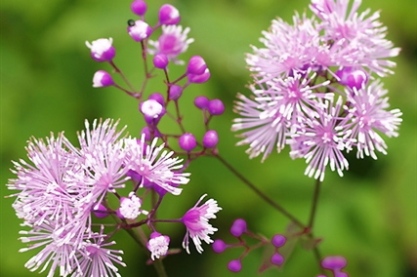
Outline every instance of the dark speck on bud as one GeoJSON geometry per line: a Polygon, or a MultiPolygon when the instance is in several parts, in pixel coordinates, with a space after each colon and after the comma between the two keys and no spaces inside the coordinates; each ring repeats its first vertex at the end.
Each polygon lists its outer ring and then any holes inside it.
{"type": "Polygon", "coordinates": [[[128,26],[133,27],[131,26],[135,26],[135,20],[131,19],[130,18],[127,22],[128,26]]]}

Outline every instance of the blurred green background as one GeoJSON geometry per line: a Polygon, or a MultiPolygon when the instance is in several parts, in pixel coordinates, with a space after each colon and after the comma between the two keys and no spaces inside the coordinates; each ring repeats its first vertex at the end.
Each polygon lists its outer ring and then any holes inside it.
{"type": "MultiPolygon", "coordinates": [[[[117,51],[116,62],[137,87],[142,81],[139,46],[126,34],[126,20],[135,16],[129,10],[130,1],[96,0],[71,1],[59,0],[26,1],[20,0],[2,0],[0,4],[1,38],[0,46],[1,56],[1,110],[0,227],[0,276],[46,276],[30,272],[22,266],[35,252],[17,253],[24,245],[18,241],[20,226],[11,206],[13,199],[3,197],[10,194],[5,185],[10,177],[11,160],[26,158],[24,147],[31,136],[40,138],[64,130],[67,136],[75,142],[76,131],[82,129],[84,118],[120,118],[122,125],[128,125],[131,135],[137,135],[143,124],[135,101],[113,88],[93,89],[91,85],[94,72],[99,69],[110,70],[110,66],[93,62],[84,43],[102,37],[113,37],[117,51]]],[[[323,255],[344,255],[349,263],[347,270],[351,276],[384,277],[402,277],[415,276],[417,269],[417,188],[416,107],[417,8],[415,0],[404,0],[396,2],[364,0],[362,6],[381,11],[381,20],[388,28],[388,38],[403,49],[397,61],[396,75],[385,78],[384,82],[389,91],[390,104],[404,113],[399,138],[385,140],[389,147],[387,156],[380,155],[377,161],[367,159],[359,161],[350,155],[350,169],[342,179],[333,173],[327,173],[320,199],[315,234],[324,239],[320,247],[323,255]]],[[[186,60],[192,55],[202,55],[206,60],[213,76],[207,84],[193,86],[185,91],[184,102],[186,127],[200,139],[203,129],[191,103],[196,94],[223,99],[227,109],[225,115],[212,121],[220,136],[220,153],[263,190],[303,220],[307,221],[314,181],[304,176],[305,161],[289,159],[288,150],[279,155],[273,154],[262,165],[259,159],[249,160],[243,147],[233,147],[238,140],[230,130],[233,102],[237,92],[248,93],[246,86],[250,79],[244,63],[244,54],[250,51],[250,44],[259,45],[258,38],[276,16],[290,21],[294,11],[307,11],[308,1],[260,0],[180,0],[168,2],[176,6],[182,14],[182,25],[191,27],[190,36],[196,39],[182,59],[186,60]]],[[[180,217],[204,192],[217,200],[223,209],[213,223],[221,230],[214,237],[232,241],[228,229],[233,219],[243,217],[247,219],[251,230],[268,236],[285,231],[288,220],[271,209],[214,159],[200,159],[191,165],[192,178],[180,197],[169,196],[161,208],[161,213],[167,217],[180,217]]],[[[206,244],[204,255],[182,253],[164,260],[169,276],[233,276],[226,269],[227,261],[238,257],[240,251],[230,251],[216,256],[206,244]]],[[[256,250],[244,260],[243,271],[236,276],[315,276],[318,272],[312,253],[297,246],[294,254],[282,270],[271,269],[261,275],[257,273],[263,253],[256,250]]],[[[128,266],[119,270],[123,277],[155,276],[153,268],[144,265],[146,258],[128,235],[118,235],[118,244],[125,251],[124,260],[128,266]]],[[[163,231],[172,237],[171,245],[179,248],[184,233],[183,226],[161,225],[163,231]]],[[[149,1],[148,22],[156,22],[155,15],[163,0],[149,1]]],[[[162,89],[160,83],[151,83],[148,93],[162,89]]],[[[173,75],[182,73],[180,68],[173,71],[173,75]]]]}

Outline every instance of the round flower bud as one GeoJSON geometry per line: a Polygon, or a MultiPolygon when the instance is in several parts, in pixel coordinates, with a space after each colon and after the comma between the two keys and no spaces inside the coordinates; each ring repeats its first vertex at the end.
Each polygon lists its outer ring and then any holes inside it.
{"type": "Polygon", "coordinates": [[[141,0],[134,0],[131,5],[131,11],[137,15],[142,16],[146,13],[147,9],[147,5],[145,1],[141,0]]]}
{"type": "Polygon", "coordinates": [[[86,45],[91,51],[91,55],[93,59],[99,62],[110,61],[114,58],[115,54],[115,49],[112,45],[113,40],[111,39],[113,38],[106,39],[102,38],[94,41],[90,43],[90,42],[86,41],[86,45]]]}
{"type": "Polygon", "coordinates": [[[169,89],[169,99],[172,100],[176,101],[177,100],[181,97],[183,89],[181,86],[177,85],[173,84],[175,85],[171,85],[169,89]]]}
{"type": "Polygon", "coordinates": [[[225,251],[225,250],[228,246],[227,245],[223,240],[219,239],[218,239],[214,241],[212,245],[213,251],[217,253],[221,253],[225,251]]]}
{"type": "Polygon", "coordinates": [[[150,95],[149,95],[148,99],[151,100],[151,99],[156,101],[163,106],[165,105],[165,101],[164,97],[161,93],[157,92],[155,92],[150,95]]]}
{"type": "Polygon", "coordinates": [[[345,267],[347,263],[346,259],[344,257],[340,256],[329,256],[325,258],[324,258],[321,264],[323,268],[324,268],[332,270],[339,270],[345,267]]]}
{"type": "Polygon", "coordinates": [[[214,148],[218,143],[218,135],[216,131],[214,130],[209,130],[204,134],[202,143],[205,148],[214,148]]]}
{"type": "Polygon", "coordinates": [[[190,58],[190,59],[187,66],[187,70],[186,73],[189,74],[196,75],[200,75],[204,73],[207,68],[207,66],[204,59],[200,56],[194,56],[190,58]]]}
{"type": "Polygon", "coordinates": [[[368,74],[363,70],[357,68],[349,67],[343,67],[336,72],[336,76],[340,79],[339,83],[347,87],[352,89],[354,88],[359,89],[366,84],[369,78],[368,79],[368,74]]]}
{"type": "Polygon", "coordinates": [[[155,67],[161,69],[165,69],[167,66],[169,62],[169,61],[168,57],[164,54],[160,53],[161,54],[156,54],[153,58],[153,63],[155,67]]]}
{"type": "Polygon", "coordinates": [[[150,99],[140,103],[139,108],[140,111],[144,116],[145,121],[149,124],[151,124],[156,125],[165,113],[166,112],[164,107],[157,101],[153,99],[150,99]]]}
{"type": "Polygon", "coordinates": [[[193,134],[189,133],[185,133],[179,137],[179,145],[181,148],[182,149],[188,152],[193,150],[197,145],[197,142],[193,134]]]}
{"type": "Polygon", "coordinates": [[[191,83],[197,83],[195,84],[201,83],[205,83],[210,77],[210,72],[208,68],[207,67],[203,73],[198,75],[192,74],[187,74],[188,82],[191,83]]]}
{"type": "Polygon", "coordinates": [[[110,74],[107,72],[103,70],[99,70],[94,74],[93,79],[93,87],[97,88],[100,87],[104,87],[111,86],[115,83],[114,82],[110,74]]]}
{"type": "Polygon", "coordinates": [[[174,25],[179,23],[180,21],[180,15],[178,10],[173,6],[169,4],[166,4],[162,5],[159,11],[159,23],[163,25],[174,25]]]}
{"type": "Polygon", "coordinates": [[[276,235],[275,234],[271,240],[271,243],[276,247],[278,248],[283,246],[285,244],[286,240],[286,239],[283,235],[277,234],[276,235]]]}
{"type": "Polygon", "coordinates": [[[214,99],[209,101],[208,110],[211,115],[220,115],[224,113],[225,108],[222,101],[219,99],[214,99]]]}
{"type": "Polygon", "coordinates": [[[283,264],[284,260],[284,258],[281,254],[277,253],[276,253],[272,255],[270,260],[272,264],[279,266],[283,264]]]}
{"type": "Polygon", "coordinates": [[[245,231],[246,233],[247,228],[247,224],[245,220],[243,219],[236,219],[233,223],[230,229],[230,233],[234,236],[236,237],[240,237],[245,231]]]}
{"type": "Polygon", "coordinates": [[[240,272],[242,268],[242,265],[240,260],[231,260],[228,264],[228,269],[232,272],[240,272]]]}
{"type": "Polygon", "coordinates": [[[133,25],[128,24],[130,25],[127,28],[128,33],[135,41],[139,42],[147,38],[151,35],[152,31],[152,28],[145,22],[141,20],[136,20],[133,25]]]}
{"type": "Polygon", "coordinates": [[[104,218],[108,216],[109,214],[108,210],[105,206],[100,203],[100,204],[95,205],[92,212],[98,218],[104,218]]]}
{"type": "Polygon", "coordinates": [[[135,195],[131,195],[130,197],[121,197],[120,200],[120,206],[118,210],[123,217],[123,218],[128,219],[136,219],[142,212],[141,208],[142,202],[140,198],[135,195]]]}
{"type": "Polygon", "coordinates": [[[207,109],[209,104],[209,99],[205,96],[197,96],[194,100],[194,104],[197,108],[202,109],[207,109]]]}

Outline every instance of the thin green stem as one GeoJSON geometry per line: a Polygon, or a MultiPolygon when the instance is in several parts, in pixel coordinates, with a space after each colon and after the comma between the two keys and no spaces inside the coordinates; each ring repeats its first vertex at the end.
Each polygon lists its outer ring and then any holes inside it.
{"type": "Polygon", "coordinates": [[[155,269],[156,270],[159,277],[166,277],[168,276],[166,272],[165,268],[161,259],[158,259],[153,262],[153,265],[155,269]]]}
{"type": "Polygon", "coordinates": [[[251,182],[246,178],[222,157],[218,155],[213,156],[215,157],[227,168],[238,178],[248,187],[256,194],[261,198],[267,203],[273,207],[282,214],[293,222],[302,229],[305,229],[306,227],[303,223],[285,209],[280,205],[270,198],[264,193],[260,190],[251,182]]]}
{"type": "Polygon", "coordinates": [[[316,180],[314,190],[312,204],[310,212],[310,215],[308,223],[308,227],[311,231],[313,228],[314,222],[316,214],[317,208],[321,185],[322,182],[320,180],[316,180]]]}

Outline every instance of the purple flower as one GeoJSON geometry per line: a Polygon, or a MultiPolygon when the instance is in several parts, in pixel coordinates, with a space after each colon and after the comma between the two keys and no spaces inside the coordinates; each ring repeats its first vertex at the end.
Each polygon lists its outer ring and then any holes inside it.
{"type": "Polygon", "coordinates": [[[180,54],[185,52],[190,44],[195,40],[187,37],[190,30],[188,27],[183,30],[182,26],[172,25],[167,26],[163,25],[162,28],[162,33],[158,39],[158,41],[149,40],[149,44],[151,47],[147,50],[151,55],[160,54],[166,55],[169,61],[172,61],[177,64],[183,64],[183,61],[178,60],[177,58],[180,54]]]}
{"type": "Polygon", "coordinates": [[[102,38],[94,41],[90,43],[90,42],[86,41],[86,45],[91,51],[91,55],[93,59],[99,62],[107,61],[111,61],[114,58],[115,54],[115,49],[112,45],[113,40],[111,39],[113,38],[106,39],[102,38]]]}
{"type": "Polygon", "coordinates": [[[387,146],[377,131],[384,134],[389,137],[394,137],[398,136],[398,127],[402,120],[399,116],[403,115],[399,109],[395,109],[388,111],[386,110],[389,106],[387,97],[383,97],[387,92],[379,81],[375,81],[368,86],[361,89],[346,89],[348,100],[347,111],[351,116],[345,119],[343,123],[351,130],[351,138],[356,139],[357,155],[358,158],[364,158],[364,155],[377,159],[375,152],[376,151],[386,154],[387,146]]]}
{"type": "Polygon", "coordinates": [[[135,220],[140,214],[148,214],[148,212],[144,210],[141,209],[142,204],[142,200],[133,193],[135,192],[131,192],[128,197],[122,197],[120,200],[120,206],[118,210],[120,215],[125,219],[135,220]]]}
{"type": "Polygon", "coordinates": [[[111,249],[107,248],[116,244],[113,240],[112,242],[107,242],[107,236],[103,232],[105,227],[101,226],[100,232],[92,234],[91,237],[85,240],[80,249],[77,249],[76,256],[78,268],[71,276],[75,277],[96,276],[121,277],[115,264],[125,267],[126,266],[121,257],[124,251],[111,249]]]}
{"type": "Polygon", "coordinates": [[[183,166],[179,163],[183,162],[178,157],[172,158],[174,152],[164,150],[164,144],[163,144],[156,148],[157,140],[155,138],[149,146],[145,141],[145,136],[142,136],[140,141],[130,138],[125,140],[125,145],[127,153],[126,165],[137,175],[141,176],[140,185],[143,186],[145,182],[161,188],[175,195],[179,195],[183,189],[176,187],[179,185],[188,183],[190,173],[182,173],[183,166]]]}
{"type": "Polygon", "coordinates": [[[246,60],[250,71],[253,72],[258,82],[264,82],[279,77],[284,77],[288,75],[294,70],[300,70],[304,68],[306,64],[310,64],[317,63],[317,59],[320,59],[320,65],[330,64],[329,57],[327,57],[327,46],[322,46],[322,42],[315,21],[306,17],[305,15],[301,18],[297,15],[293,17],[294,25],[290,25],[281,19],[273,20],[269,31],[264,31],[263,36],[260,40],[264,45],[263,49],[252,46],[254,53],[247,55],[246,60]]]}
{"type": "Polygon", "coordinates": [[[107,72],[103,70],[99,70],[94,74],[93,81],[93,87],[97,88],[100,87],[105,87],[110,86],[114,84],[114,82],[110,74],[107,72]]]}
{"type": "Polygon", "coordinates": [[[238,97],[240,101],[236,101],[235,110],[242,118],[235,119],[231,129],[235,131],[245,130],[241,135],[244,138],[236,145],[244,145],[249,144],[249,148],[247,152],[250,158],[256,157],[263,153],[262,162],[271,152],[275,147],[279,153],[288,142],[288,139],[296,126],[300,125],[306,118],[318,116],[318,99],[330,98],[332,94],[328,94],[315,92],[316,89],[323,87],[329,83],[327,81],[317,85],[310,85],[315,73],[309,78],[303,77],[299,72],[294,75],[281,79],[275,79],[266,83],[265,85],[251,86],[252,93],[254,94],[254,98],[250,99],[238,93],[238,97]]]}
{"type": "Polygon", "coordinates": [[[185,213],[181,220],[186,227],[186,234],[183,240],[182,246],[189,254],[189,239],[191,238],[198,252],[201,253],[203,252],[203,248],[201,246],[201,240],[205,241],[208,245],[214,241],[208,236],[213,234],[218,230],[215,228],[208,222],[211,219],[216,218],[216,213],[221,210],[216,201],[212,199],[210,199],[200,206],[201,201],[206,197],[205,193],[193,207],[185,213]]]}
{"type": "Polygon", "coordinates": [[[386,59],[398,55],[400,48],[393,48],[392,42],[385,39],[386,28],[379,20],[379,11],[371,14],[369,9],[359,14],[357,11],[360,5],[361,1],[355,1],[350,5],[349,0],[312,0],[310,7],[313,12],[322,21],[318,29],[324,31],[324,37],[326,41],[332,41],[333,46],[337,46],[338,50],[333,53],[337,65],[344,66],[360,66],[368,68],[370,71],[382,76],[393,73],[389,68],[395,66],[395,63],[386,59]]]}
{"type": "Polygon", "coordinates": [[[161,235],[161,234],[157,232],[153,232],[150,236],[150,238],[147,244],[147,248],[151,253],[151,259],[154,260],[164,256],[167,255],[167,251],[168,253],[170,239],[169,236],[161,235]]]}
{"type": "Polygon", "coordinates": [[[128,26],[127,29],[128,33],[134,40],[138,42],[142,41],[147,38],[152,34],[152,28],[145,22],[141,20],[136,20],[134,23],[134,24],[128,26]]]}
{"type": "Polygon", "coordinates": [[[343,176],[343,170],[348,168],[348,163],[342,152],[343,150],[350,151],[353,141],[347,137],[351,132],[346,125],[341,124],[340,112],[342,104],[342,98],[338,98],[336,104],[329,100],[321,101],[322,109],[318,111],[318,118],[312,118],[308,119],[300,126],[297,132],[292,133],[290,157],[295,158],[305,158],[308,165],[305,171],[305,174],[316,179],[324,180],[325,170],[328,164],[333,172],[336,170],[340,176],[343,176]]]}

